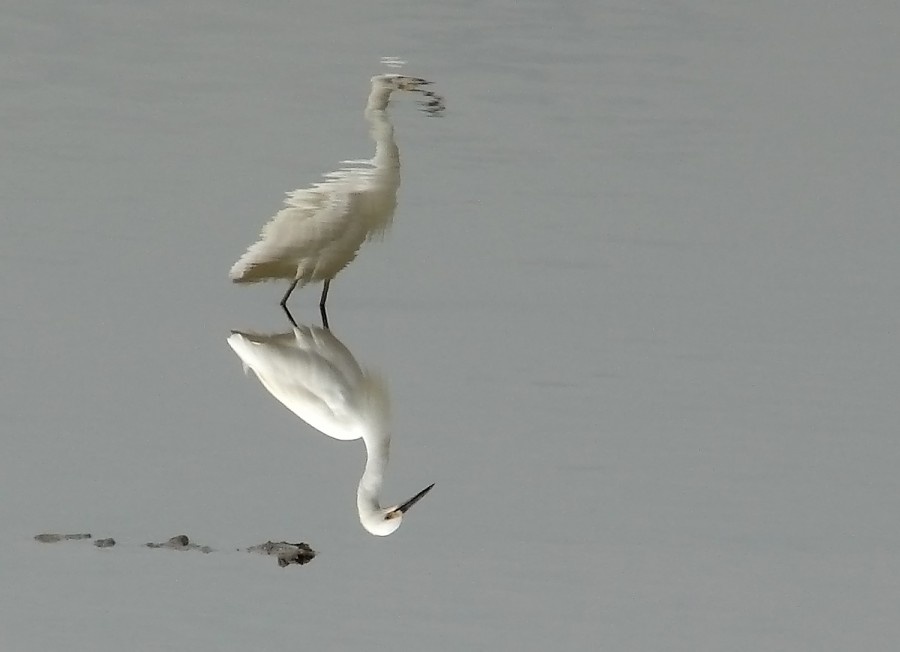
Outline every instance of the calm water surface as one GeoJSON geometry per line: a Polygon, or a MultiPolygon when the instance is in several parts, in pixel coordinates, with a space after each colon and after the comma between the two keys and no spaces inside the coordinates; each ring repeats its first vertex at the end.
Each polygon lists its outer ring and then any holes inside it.
{"type": "MultiPolygon", "coordinates": [[[[900,595],[898,388],[898,264],[900,9],[886,2],[865,9],[813,3],[579,2],[570,3],[291,3],[7,2],[0,25],[0,129],[2,393],[0,642],[8,649],[279,649],[757,650],[890,649],[900,635],[895,613],[900,595]],[[285,285],[231,286],[226,272],[291,189],[309,186],[344,161],[373,155],[361,108],[383,55],[404,58],[403,72],[432,79],[448,105],[441,119],[424,117],[410,98],[396,97],[389,109],[403,162],[393,227],[382,242],[370,242],[331,286],[329,317],[333,331],[361,362],[385,378],[392,400],[392,443],[384,499],[396,502],[434,481],[436,485],[391,537],[375,538],[360,528],[354,497],[366,454],[361,442],[338,442],[315,432],[244,374],[225,340],[232,330],[274,333],[291,329],[277,305],[285,285]],[[267,539],[306,540],[321,553],[308,567],[286,569],[228,551],[267,539]],[[113,550],[32,542],[41,531],[88,531],[120,541],[113,550]],[[144,550],[138,544],[184,532],[219,551],[208,556],[144,550]]],[[[318,286],[297,290],[291,300],[298,322],[316,325],[318,286]]]]}

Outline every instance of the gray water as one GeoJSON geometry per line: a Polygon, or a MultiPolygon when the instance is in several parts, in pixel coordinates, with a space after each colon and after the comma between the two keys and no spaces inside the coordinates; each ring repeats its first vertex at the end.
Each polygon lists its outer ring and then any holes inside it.
{"type": "MultiPolygon", "coordinates": [[[[656,2],[488,3],[82,2],[6,2],[0,23],[0,157],[1,492],[0,642],[6,650],[489,649],[542,650],[890,650],[900,637],[900,498],[898,404],[900,89],[900,11],[896,3],[656,2]],[[395,535],[377,539],[359,527],[354,492],[366,455],[360,442],[337,442],[308,427],[245,374],[225,340],[232,329],[276,333],[291,328],[276,304],[286,285],[231,286],[226,273],[290,190],[314,183],[344,160],[372,156],[362,111],[370,76],[386,71],[381,56],[404,58],[403,72],[428,78],[446,99],[445,116],[429,119],[399,95],[390,108],[403,163],[394,227],[332,282],[328,313],[332,330],[361,363],[385,377],[393,405],[393,441],[384,494],[396,502],[435,482],[395,535]],[[309,542],[320,554],[310,565],[285,569],[233,550],[268,539],[309,542]],[[35,543],[33,534],[50,531],[115,536],[117,547],[35,543]],[[182,532],[218,551],[208,555],[142,548],[182,532]]],[[[290,299],[298,322],[317,325],[318,285],[290,299]]]]}

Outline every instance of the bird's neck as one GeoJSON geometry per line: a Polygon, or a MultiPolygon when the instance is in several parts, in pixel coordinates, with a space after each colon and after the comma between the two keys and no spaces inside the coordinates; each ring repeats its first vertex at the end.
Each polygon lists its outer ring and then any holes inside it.
{"type": "Polygon", "coordinates": [[[399,149],[394,138],[394,128],[384,110],[372,110],[366,109],[365,116],[370,126],[370,134],[375,143],[375,155],[372,162],[377,168],[400,168],[400,162],[399,149]]]}
{"type": "Polygon", "coordinates": [[[390,436],[385,430],[366,434],[362,437],[366,446],[367,458],[365,468],[358,485],[358,506],[360,513],[373,513],[381,509],[380,498],[385,472],[389,458],[390,436]]]}
{"type": "Polygon", "coordinates": [[[384,110],[387,106],[391,95],[394,89],[393,88],[377,85],[372,88],[367,101],[366,110],[384,110]]]}

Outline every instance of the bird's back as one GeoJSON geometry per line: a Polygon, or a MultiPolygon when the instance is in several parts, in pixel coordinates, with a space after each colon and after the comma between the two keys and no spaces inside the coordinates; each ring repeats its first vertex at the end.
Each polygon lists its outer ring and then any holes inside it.
{"type": "Polygon", "coordinates": [[[332,278],[354,259],[364,240],[387,229],[396,207],[396,192],[399,185],[399,173],[369,168],[345,168],[329,175],[326,180],[310,188],[296,190],[288,194],[284,206],[263,228],[259,240],[246,251],[230,270],[230,278],[237,283],[250,283],[273,279],[298,279],[301,284],[332,278]]]}
{"type": "Polygon", "coordinates": [[[314,428],[331,437],[343,440],[357,439],[366,431],[386,424],[389,408],[386,390],[380,378],[361,369],[348,350],[326,330],[298,327],[291,333],[267,335],[235,331],[228,339],[228,343],[248,370],[252,370],[264,387],[280,402],[314,428]]]}

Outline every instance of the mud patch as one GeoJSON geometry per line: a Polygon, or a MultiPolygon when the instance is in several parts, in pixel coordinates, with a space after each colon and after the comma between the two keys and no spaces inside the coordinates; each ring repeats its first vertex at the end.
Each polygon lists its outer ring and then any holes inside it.
{"type": "Polygon", "coordinates": [[[44,543],[53,543],[68,540],[76,540],[91,539],[92,535],[88,533],[78,534],[67,534],[46,533],[35,535],[34,540],[44,543]]]}
{"type": "MultiPolygon", "coordinates": [[[[318,554],[305,542],[292,543],[284,541],[278,542],[268,541],[263,543],[245,548],[235,548],[235,550],[275,557],[278,564],[282,568],[292,565],[304,565],[310,562],[318,554]]],[[[159,549],[168,549],[182,551],[198,551],[205,554],[215,552],[212,547],[193,543],[187,535],[181,534],[170,538],[160,543],[151,542],[143,544],[144,548],[159,549]]],[[[65,541],[76,541],[91,540],[93,536],[89,533],[66,534],[52,533],[44,533],[33,536],[36,541],[50,544],[65,541]]],[[[98,548],[112,548],[118,545],[116,540],[111,537],[93,540],[93,545],[98,548]]]]}
{"type": "Polygon", "coordinates": [[[197,550],[205,554],[212,552],[212,548],[208,546],[201,546],[190,541],[188,536],[183,534],[172,537],[165,542],[161,543],[146,543],[144,547],[153,548],[167,548],[177,550],[197,550]]]}
{"type": "Polygon", "coordinates": [[[311,561],[317,554],[309,545],[303,542],[295,543],[267,541],[268,542],[247,548],[246,551],[275,556],[280,567],[285,567],[292,564],[303,565],[311,561]]]}

